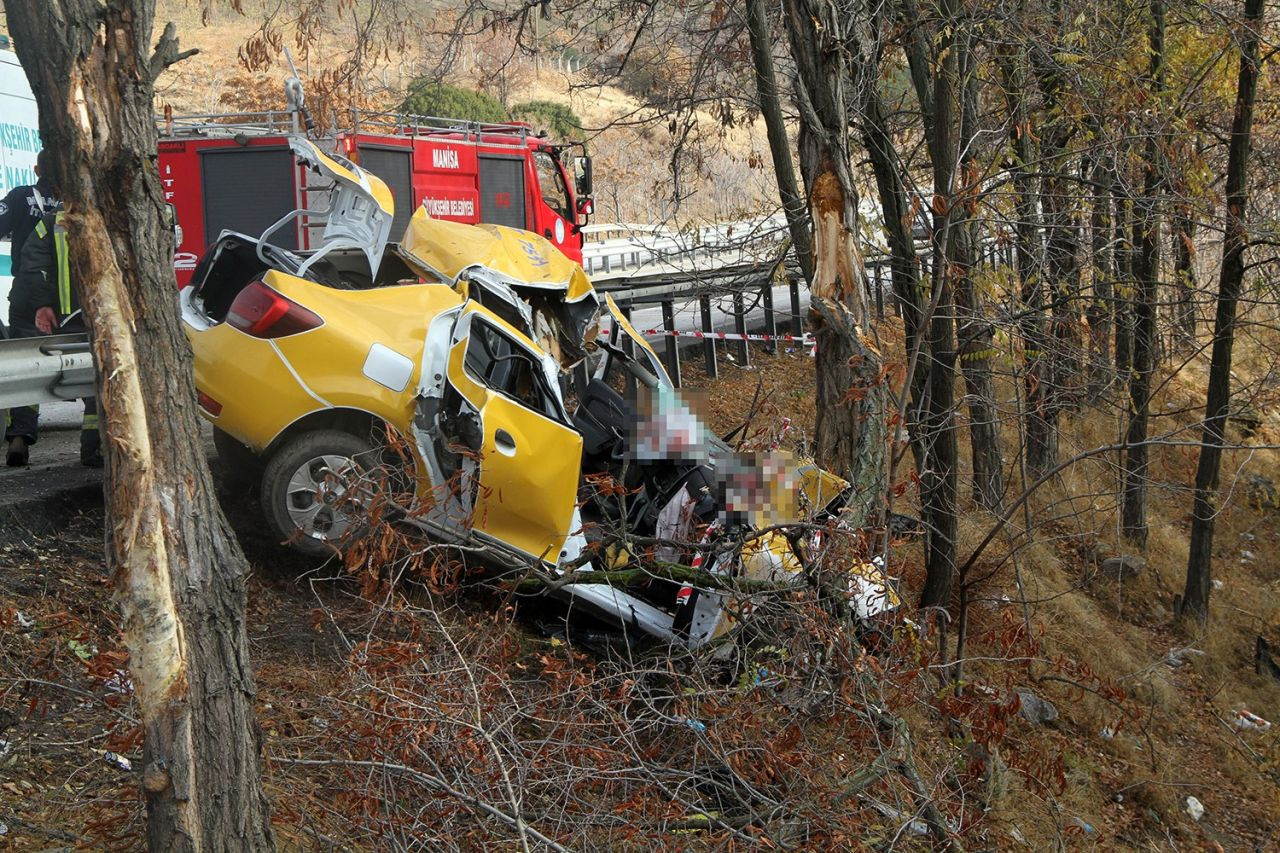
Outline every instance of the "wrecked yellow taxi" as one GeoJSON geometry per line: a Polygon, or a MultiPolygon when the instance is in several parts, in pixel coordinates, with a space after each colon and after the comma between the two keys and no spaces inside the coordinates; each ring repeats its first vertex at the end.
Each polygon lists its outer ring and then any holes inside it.
{"type": "MultiPolygon", "coordinates": [[[[750,531],[790,519],[750,518],[727,501],[735,479],[751,467],[686,409],[651,346],[630,326],[610,298],[603,303],[581,269],[538,235],[499,226],[471,226],[434,220],[419,209],[399,242],[389,240],[395,204],[384,182],[360,167],[301,138],[290,141],[297,162],[329,185],[326,207],[291,212],[257,236],[225,231],[201,260],[180,298],[184,327],[193,348],[197,395],[223,462],[257,478],[263,513],[273,534],[303,554],[329,557],[365,525],[372,471],[383,469],[388,438],[408,452],[409,520],[437,542],[463,545],[493,565],[558,571],[593,570],[599,530],[672,541],[679,559],[701,564],[710,551],[686,540],[734,535],[754,544],[732,557],[700,566],[709,573],[791,574],[799,568],[784,536],[750,531]],[[584,498],[579,489],[594,475],[617,473],[624,498],[584,498]],[[271,242],[304,217],[317,248],[300,252],[271,242]],[[602,314],[609,333],[589,344],[602,314]]],[[[700,646],[730,625],[723,592],[656,580],[650,584],[567,583],[555,595],[639,635],[700,646]]],[[[897,608],[896,594],[882,572],[863,572],[872,590],[850,606],[870,616],[897,608]]]]}

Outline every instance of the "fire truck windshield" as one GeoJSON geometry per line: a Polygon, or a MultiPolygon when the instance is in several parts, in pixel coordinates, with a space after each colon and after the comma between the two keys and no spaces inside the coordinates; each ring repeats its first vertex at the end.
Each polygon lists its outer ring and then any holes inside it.
{"type": "Polygon", "coordinates": [[[546,205],[554,210],[563,218],[572,219],[573,214],[563,174],[555,158],[549,153],[542,151],[536,151],[532,154],[537,174],[542,200],[546,205]]]}

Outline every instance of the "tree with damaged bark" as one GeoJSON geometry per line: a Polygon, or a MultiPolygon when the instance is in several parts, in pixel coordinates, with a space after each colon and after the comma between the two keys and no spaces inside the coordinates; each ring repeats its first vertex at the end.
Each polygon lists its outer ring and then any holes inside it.
{"type": "Polygon", "coordinates": [[[1245,0],[1243,21],[1238,37],[1240,60],[1234,114],[1230,132],[1226,181],[1225,234],[1217,297],[1205,415],[1195,481],[1188,564],[1180,611],[1202,623],[1207,620],[1211,587],[1211,561],[1216,518],[1220,511],[1218,481],[1231,397],[1233,348],[1237,321],[1236,313],[1245,278],[1245,254],[1250,244],[1245,210],[1249,200],[1248,173],[1260,60],[1260,30],[1265,7],[1265,0],[1245,0]]]}
{"type": "Polygon", "coordinates": [[[852,172],[849,140],[850,106],[859,110],[877,73],[869,28],[869,10],[858,0],[788,0],[784,7],[784,19],[795,70],[795,94],[800,113],[799,159],[808,194],[813,230],[813,277],[810,283],[812,325],[817,348],[816,381],[816,455],[821,464],[848,477],[855,490],[855,520],[876,522],[881,514],[885,481],[886,393],[880,373],[881,356],[872,342],[865,273],[858,241],[858,195],[852,172]]]}
{"type": "Polygon", "coordinates": [[[147,845],[151,850],[272,849],[268,806],[260,780],[260,744],[254,720],[255,679],[249,662],[245,617],[247,564],[218,505],[199,434],[189,348],[180,327],[171,262],[172,244],[156,162],[152,102],[155,78],[182,57],[171,26],[152,48],[155,0],[4,0],[8,23],[39,105],[41,133],[65,201],[74,269],[94,351],[106,462],[106,554],[121,615],[135,699],[144,736],[141,786],[147,809],[147,845]]]}

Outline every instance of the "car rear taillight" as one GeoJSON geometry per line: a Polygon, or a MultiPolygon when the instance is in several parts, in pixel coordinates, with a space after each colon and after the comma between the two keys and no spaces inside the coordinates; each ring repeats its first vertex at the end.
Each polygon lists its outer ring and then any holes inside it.
{"type": "Polygon", "coordinates": [[[200,407],[211,416],[215,417],[219,416],[223,408],[222,404],[203,391],[198,391],[198,403],[200,407]]]}
{"type": "Polygon", "coordinates": [[[234,328],[258,338],[278,338],[300,333],[319,327],[324,322],[319,316],[282,295],[261,281],[255,281],[243,289],[232,303],[227,315],[227,322],[234,328]]]}

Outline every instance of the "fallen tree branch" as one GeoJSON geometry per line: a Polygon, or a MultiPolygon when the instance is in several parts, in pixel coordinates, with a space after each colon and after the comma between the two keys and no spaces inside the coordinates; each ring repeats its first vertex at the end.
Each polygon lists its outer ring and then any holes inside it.
{"type": "Polygon", "coordinates": [[[958,853],[964,853],[964,848],[951,830],[936,804],[930,796],[915,763],[910,732],[905,719],[868,704],[868,711],[880,723],[894,732],[900,755],[895,767],[915,794],[920,815],[937,844],[958,853]]]}
{"type": "Polygon", "coordinates": [[[513,817],[490,803],[455,788],[439,777],[402,765],[383,762],[345,759],[292,759],[273,756],[270,761],[282,764],[305,766],[353,767],[385,771],[443,792],[478,809],[520,831],[524,832],[557,853],[570,853],[566,848],[521,820],[513,817]]]}

